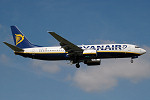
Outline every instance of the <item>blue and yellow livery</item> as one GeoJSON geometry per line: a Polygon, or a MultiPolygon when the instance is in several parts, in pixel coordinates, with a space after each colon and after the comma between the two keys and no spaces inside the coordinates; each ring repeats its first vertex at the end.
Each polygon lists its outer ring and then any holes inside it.
{"type": "Polygon", "coordinates": [[[91,45],[76,45],[72,43],[64,38],[60,36],[54,32],[47,32],[50,34],[57,40],[60,42],[60,46],[48,47],[44,47],[32,44],[24,35],[16,26],[11,26],[11,29],[14,40],[14,45],[8,44],[10,43],[4,42],[4,43],[13,50],[16,55],[19,55],[24,57],[28,57],[33,59],[48,60],[71,60],[69,61],[73,64],[76,64],[77,69],[78,68],[80,67],[79,63],[82,62],[85,64],[90,65],[100,65],[101,61],[101,59],[112,58],[131,58],[131,63],[133,63],[133,59],[147,52],[143,49],[135,45],[127,44],[109,44],[91,45]]]}

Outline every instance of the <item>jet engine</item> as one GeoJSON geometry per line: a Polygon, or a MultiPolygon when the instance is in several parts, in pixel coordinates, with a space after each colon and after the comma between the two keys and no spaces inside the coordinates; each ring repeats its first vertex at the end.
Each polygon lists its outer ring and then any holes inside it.
{"type": "Polygon", "coordinates": [[[100,65],[101,63],[101,59],[89,59],[91,60],[86,60],[85,59],[84,64],[87,64],[89,66],[96,65],[100,65]]]}

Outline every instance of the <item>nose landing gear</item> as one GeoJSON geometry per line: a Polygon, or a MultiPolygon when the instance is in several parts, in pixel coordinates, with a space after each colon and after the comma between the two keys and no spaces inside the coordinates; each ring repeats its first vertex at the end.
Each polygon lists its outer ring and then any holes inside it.
{"type": "Polygon", "coordinates": [[[131,63],[133,63],[133,59],[139,58],[137,57],[139,56],[135,56],[131,57],[131,63]]]}

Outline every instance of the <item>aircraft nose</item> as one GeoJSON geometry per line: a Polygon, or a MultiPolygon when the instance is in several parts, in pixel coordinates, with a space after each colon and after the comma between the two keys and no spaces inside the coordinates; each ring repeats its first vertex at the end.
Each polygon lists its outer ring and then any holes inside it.
{"type": "Polygon", "coordinates": [[[141,53],[144,54],[146,53],[146,50],[142,49],[141,48],[141,53]]]}

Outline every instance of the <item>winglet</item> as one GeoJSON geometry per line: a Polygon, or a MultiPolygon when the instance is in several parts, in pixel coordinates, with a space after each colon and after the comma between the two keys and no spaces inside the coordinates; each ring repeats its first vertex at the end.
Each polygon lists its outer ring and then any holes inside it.
{"type": "Polygon", "coordinates": [[[20,48],[10,44],[6,42],[2,42],[5,44],[10,48],[15,51],[20,51],[20,52],[24,51],[24,50],[20,48]]]}

